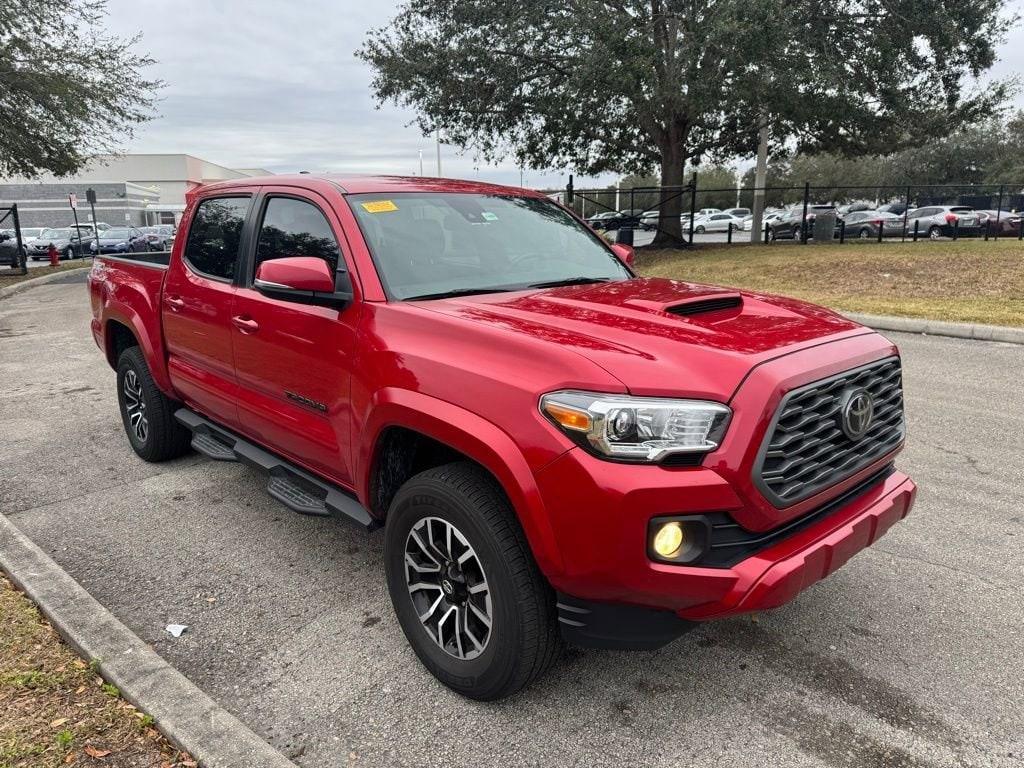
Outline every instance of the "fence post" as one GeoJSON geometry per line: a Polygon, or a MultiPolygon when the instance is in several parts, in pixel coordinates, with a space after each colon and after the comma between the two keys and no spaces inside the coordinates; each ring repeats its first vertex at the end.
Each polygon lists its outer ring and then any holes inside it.
{"type": "Polygon", "coordinates": [[[727,241],[728,245],[732,243],[733,233],[733,223],[728,221],[727,241]]]}
{"type": "Polygon", "coordinates": [[[768,244],[770,240],[770,225],[766,222],[764,226],[764,244],[768,244]]]}
{"type": "Polygon", "coordinates": [[[840,219],[840,229],[839,242],[841,245],[845,243],[845,231],[846,225],[844,219],[840,219]]]}
{"type": "Polygon", "coordinates": [[[919,227],[920,221],[915,219],[915,225],[913,235],[913,242],[917,243],[919,232],[919,227]]]}
{"type": "Polygon", "coordinates": [[[574,175],[570,174],[568,180],[566,188],[566,203],[568,207],[572,207],[574,202],[573,176],[574,175]]]}
{"type": "Polygon", "coordinates": [[[28,275],[27,261],[22,238],[20,224],[20,220],[17,205],[15,202],[11,207],[11,214],[14,227],[17,252],[15,258],[15,262],[19,265],[21,275],[28,275]]]}
{"type": "Polygon", "coordinates": [[[806,228],[806,220],[809,203],[809,193],[810,187],[809,182],[805,182],[803,204],[801,223],[801,241],[804,245],[808,242],[808,238],[806,228]]]}
{"type": "Polygon", "coordinates": [[[959,222],[959,217],[955,217],[953,224],[953,234],[952,238],[955,242],[958,238],[959,222]]]}
{"type": "Polygon", "coordinates": [[[1001,211],[1004,191],[1004,186],[1000,184],[998,195],[996,225],[996,229],[994,237],[997,241],[1000,234],[1001,211]]]}
{"type": "Polygon", "coordinates": [[[910,207],[911,188],[909,185],[906,189],[905,207],[901,238],[901,242],[905,242],[908,218],[910,207]]]}
{"type": "Polygon", "coordinates": [[[697,178],[697,173],[695,170],[692,175],[690,185],[691,183],[690,216],[688,230],[688,240],[691,245],[693,244],[694,228],[694,222],[696,206],[697,178]]]}
{"type": "Polygon", "coordinates": [[[884,219],[880,219],[878,222],[878,232],[877,241],[880,245],[883,241],[884,225],[884,219]]]}

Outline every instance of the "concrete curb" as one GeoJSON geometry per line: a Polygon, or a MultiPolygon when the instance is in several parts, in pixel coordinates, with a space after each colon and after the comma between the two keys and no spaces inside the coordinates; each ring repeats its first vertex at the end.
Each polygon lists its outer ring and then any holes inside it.
{"type": "Polygon", "coordinates": [[[957,323],[926,319],[868,315],[856,313],[842,313],[849,319],[877,330],[883,330],[913,333],[1016,344],[1024,344],[1024,328],[965,323],[957,323]]]}
{"type": "Polygon", "coordinates": [[[154,718],[156,725],[173,744],[191,754],[201,765],[210,768],[295,768],[294,764],[274,749],[172,667],[117,619],[21,532],[10,520],[0,513],[0,565],[15,585],[31,598],[67,642],[87,660],[98,660],[100,674],[119,689],[127,700],[154,718]]]}
{"type": "Polygon", "coordinates": [[[0,288],[0,299],[15,295],[36,286],[42,285],[53,281],[82,269],[87,269],[91,267],[91,263],[88,264],[84,263],[74,268],[48,274],[26,280],[7,287],[0,288]]]}

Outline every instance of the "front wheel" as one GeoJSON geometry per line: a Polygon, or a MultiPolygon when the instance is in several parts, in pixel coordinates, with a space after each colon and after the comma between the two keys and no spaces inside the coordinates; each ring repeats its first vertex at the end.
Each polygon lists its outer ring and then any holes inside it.
{"type": "Polygon", "coordinates": [[[937,226],[932,226],[928,231],[928,235],[931,240],[936,240],[940,239],[942,235],[941,228],[937,226]]]}
{"type": "Polygon", "coordinates": [[[697,226],[694,231],[698,234],[704,234],[706,230],[704,226],[697,226]]]}
{"type": "Polygon", "coordinates": [[[138,346],[128,348],[120,355],[117,368],[117,380],[118,400],[124,427],[130,443],[137,455],[149,462],[158,462],[184,455],[190,450],[191,432],[174,419],[176,404],[160,391],[153,379],[141,350],[138,346]]]}
{"type": "Polygon", "coordinates": [[[554,662],[561,644],[556,618],[554,593],[539,571],[518,522],[502,490],[488,474],[471,463],[460,462],[431,469],[414,476],[399,491],[389,509],[385,534],[385,564],[389,591],[397,618],[412,648],[426,668],[443,683],[462,695],[479,700],[495,700],[511,695],[542,675],[554,662]]]}
{"type": "Polygon", "coordinates": [[[74,252],[72,248],[68,247],[64,252],[64,260],[72,260],[74,257],[74,252]]]}

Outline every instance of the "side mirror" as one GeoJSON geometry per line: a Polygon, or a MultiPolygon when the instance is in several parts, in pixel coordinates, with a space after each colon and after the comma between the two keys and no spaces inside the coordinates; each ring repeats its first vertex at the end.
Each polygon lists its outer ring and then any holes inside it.
{"type": "Polygon", "coordinates": [[[262,293],[273,298],[301,303],[340,307],[352,300],[352,286],[347,272],[339,272],[337,277],[338,287],[329,265],[322,259],[314,257],[286,257],[264,261],[258,266],[253,286],[262,293]]]}
{"type": "Polygon", "coordinates": [[[635,250],[631,245],[627,245],[623,243],[615,243],[610,246],[614,254],[628,267],[632,267],[635,260],[635,250]]]}

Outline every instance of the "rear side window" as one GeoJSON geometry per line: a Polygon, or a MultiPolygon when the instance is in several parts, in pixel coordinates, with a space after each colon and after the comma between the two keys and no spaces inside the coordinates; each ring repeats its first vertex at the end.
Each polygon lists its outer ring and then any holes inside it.
{"type": "Polygon", "coordinates": [[[248,197],[207,198],[199,203],[190,226],[184,254],[184,258],[193,269],[207,276],[230,281],[234,276],[239,253],[240,240],[246,213],[250,202],[248,197]]]}
{"type": "Polygon", "coordinates": [[[336,239],[324,214],[312,203],[291,198],[271,197],[266,206],[258,238],[256,258],[256,268],[264,261],[272,259],[299,256],[320,258],[328,263],[332,272],[337,270],[340,252],[336,239]]]}

